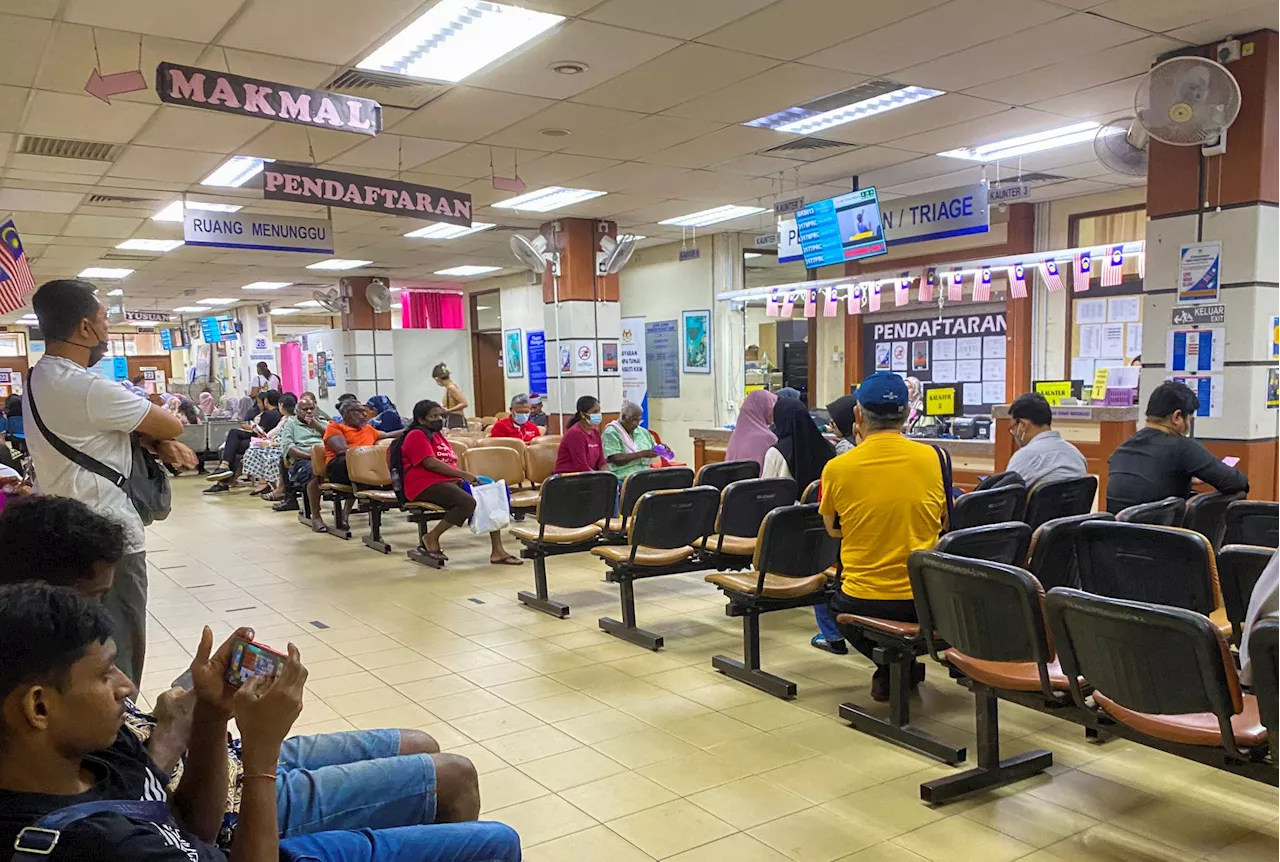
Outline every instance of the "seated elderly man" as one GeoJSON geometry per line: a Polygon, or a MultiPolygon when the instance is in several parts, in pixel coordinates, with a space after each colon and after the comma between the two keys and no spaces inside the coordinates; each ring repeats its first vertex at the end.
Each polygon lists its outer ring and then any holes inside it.
{"type": "Polygon", "coordinates": [[[642,410],[638,405],[624,401],[618,419],[608,424],[602,434],[602,444],[608,468],[621,480],[631,474],[648,467],[653,459],[659,456],[655,449],[655,442],[648,430],[641,426],[642,410]]]}
{"type": "Polygon", "coordinates": [[[517,394],[510,401],[510,416],[499,420],[490,428],[490,436],[496,438],[513,438],[528,443],[540,436],[541,432],[537,424],[531,421],[532,406],[530,396],[523,394],[517,394]]]}

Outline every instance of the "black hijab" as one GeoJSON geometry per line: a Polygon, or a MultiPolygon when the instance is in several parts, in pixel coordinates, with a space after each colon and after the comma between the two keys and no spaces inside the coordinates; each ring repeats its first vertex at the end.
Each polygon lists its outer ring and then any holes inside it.
{"type": "Polygon", "coordinates": [[[825,465],[835,454],[832,446],[823,436],[803,403],[794,399],[779,399],[774,407],[774,418],[778,439],[775,447],[784,458],[797,485],[798,493],[803,493],[810,483],[820,478],[825,465]]]}
{"type": "Polygon", "coordinates": [[[854,407],[856,400],[853,396],[847,394],[827,405],[827,410],[833,423],[839,431],[843,438],[853,441],[854,407]]]}

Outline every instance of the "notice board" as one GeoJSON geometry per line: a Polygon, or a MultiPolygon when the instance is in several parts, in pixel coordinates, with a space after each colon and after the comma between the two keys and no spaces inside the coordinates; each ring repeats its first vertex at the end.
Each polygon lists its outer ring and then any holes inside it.
{"type": "Polygon", "coordinates": [[[955,410],[958,415],[990,415],[993,405],[1008,403],[1005,389],[1007,372],[1006,318],[1004,311],[991,312],[902,320],[865,319],[862,325],[863,367],[868,371],[887,370],[918,379],[922,383],[955,384],[960,398],[955,410]]]}
{"type": "Polygon", "coordinates": [[[646,370],[648,398],[680,398],[680,365],[679,320],[650,322],[645,323],[646,351],[646,370]]]}

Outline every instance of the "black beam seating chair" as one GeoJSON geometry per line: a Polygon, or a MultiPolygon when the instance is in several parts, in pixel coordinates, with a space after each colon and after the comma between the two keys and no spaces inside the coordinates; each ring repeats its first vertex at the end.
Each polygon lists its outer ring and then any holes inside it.
{"type": "Polygon", "coordinates": [[[1273,763],[1277,760],[1276,745],[1274,741],[1280,733],[1280,664],[1280,622],[1274,616],[1259,621],[1250,633],[1248,648],[1252,671],[1252,692],[1257,700],[1260,719],[1268,734],[1269,755],[1273,763]]]}
{"type": "Polygon", "coordinates": [[[400,508],[399,498],[393,488],[387,457],[390,450],[389,446],[354,447],[347,454],[348,472],[355,495],[362,511],[369,515],[370,531],[362,540],[365,545],[384,554],[390,553],[392,546],[381,537],[382,513],[400,508]]]}
{"type": "Polygon", "coordinates": [[[1273,759],[1268,761],[1268,737],[1257,696],[1243,692],[1228,645],[1217,627],[1204,615],[1185,609],[1100,596],[1060,587],[1049,594],[1046,603],[1047,615],[1073,701],[1087,721],[1104,732],[1275,786],[1278,770],[1273,759]]]}
{"type": "Polygon", "coordinates": [[[1034,574],[1046,591],[1058,586],[1079,587],[1079,575],[1076,557],[1075,532],[1080,523],[1093,520],[1113,521],[1115,517],[1108,511],[1053,519],[1038,526],[1032,535],[1027,561],[1026,568],[1034,574]]]}
{"type": "Polygon", "coordinates": [[[908,559],[908,570],[923,635],[931,658],[946,664],[975,695],[977,767],[920,785],[921,800],[931,804],[941,805],[976,792],[1001,786],[1038,774],[1052,765],[1052,752],[1039,749],[1002,759],[999,746],[998,703],[1002,699],[1038,710],[1068,715],[1072,708],[1065,677],[1059,667],[1046,629],[1041,586],[1029,572],[1014,566],[968,559],[932,551],[914,551],[908,559]]]}
{"type": "Polygon", "coordinates": [[[1024,520],[1034,529],[1049,520],[1070,516],[1091,513],[1098,488],[1098,477],[1091,475],[1087,476],[1039,483],[1028,492],[1024,520]]]}
{"type": "Polygon", "coordinates": [[[806,504],[820,503],[821,483],[820,479],[811,482],[806,488],[800,498],[800,502],[806,504]]]}
{"type": "Polygon", "coordinates": [[[729,484],[738,481],[760,478],[760,464],[752,460],[740,460],[706,464],[698,471],[694,484],[714,486],[723,491],[729,484]]]}
{"type": "Polygon", "coordinates": [[[1182,497],[1170,496],[1161,500],[1127,507],[1116,513],[1115,521],[1126,523],[1171,527],[1181,527],[1185,516],[1186,504],[1182,497]]]}
{"type": "MultiPolygon", "coordinates": [[[[951,764],[963,762],[966,757],[965,748],[952,745],[911,724],[912,671],[917,658],[929,651],[918,624],[850,614],[839,614],[835,621],[847,638],[855,633],[876,643],[876,662],[890,668],[889,709],[887,717],[881,717],[851,702],[840,703],[839,716],[860,731],[951,764]]],[[[941,538],[933,550],[962,557],[1017,564],[1025,560],[1031,536],[1030,527],[1021,521],[951,531],[941,538]]]]}
{"type": "Polygon", "coordinates": [[[331,501],[333,505],[333,523],[327,526],[328,534],[344,540],[349,540],[351,536],[349,520],[349,509],[355,500],[353,486],[346,484],[329,482],[327,474],[327,462],[325,458],[325,448],[323,444],[318,444],[313,447],[312,454],[313,474],[320,478],[321,500],[331,501]]]}
{"type": "Polygon", "coordinates": [[[965,494],[955,501],[951,520],[949,525],[951,529],[963,529],[1021,519],[1025,508],[1027,490],[1020,484],[1010,484],[987,490],[976,490],[965,494]]]}
{"type": "MultiPolygon", "coordinates": [[[[795,698],[797,689],[795,683],[766,672],[760,669],[760,615],[772,611],[806,607],[827,602],[830,591],[830,574],[840,553],[840,541],[829,535],[816,504],[793,504],[772,510],[763,518],[752,562],[754,571],[737,573],[719,572],[705,576],[705,580],[720,588],[728,601],[726,615],[742,617],[743,623],[743,661],[716,654],[711,663],[716,670],[774,696],[787,699],[795,698]]],[[[756,482],[776,482],[780,480],[764,479],[736,483],[725,491],[726,501],[732,490],[756,482]]],[[[792,481],[790,494],[793,500],[795,487],[792,481]]]]}
{"type": "Polygon", "coordinates": [[[1216,555],[1216,567],[1225,615],[1230,625],[1230,638],[1232,643],[1238,646],[1241,640],[1242,627],[1246,619],[1249,603],[1256,583],[1275,552],[1272,548],[1247,545],[1226,545],[1216,555]]]}
{"type": "Polygon", "coordinates": [[[626,545],[628,541],[628,528],[638,500],[646,493],[653,491],[691,488],[694,484],[694,474],[691,468],[682,467],[644,469],[631,474],[622,480],[616,515],[610,507],[609,515],[598,522],[603,531],[602,543],[626,545]]]}
{"type": "Polygon", "coordinates": [[[749,479],[733,482],[721,490],[720,503],[713,534],[696,544],[700,559],[720,570],[739,570],[751,565],[757,550],[761,527],[766,516],[775,509],[793,504],[796,497],[796,485],[793,479],[780,477],[769,479],[749,479]]]}
{"type": "Polygon", "coordinates": [[[1207,537],[1215,551],[1223,547],[1226,527],[1226,512],[1230,504],[1244,499],[1245,493],[1225,494],[1215,491],[1208,493],[1197,494],[1185,501],[1185,514],[1181,526],[1200,533],[1207,537]]]}
{"type": "Polygon", "coordinates": [[[587,473],[551,475],[541,486],[535,522],[525,522],[513,526],[509,532],[524,545],[520,556],[533,561],[535,592],[518,592],[519,601],[530,607],[559,618],[567,618],[570,612],[569,605],[549,598],[545,560],[551,556],[577,553],[588,550],[596,545],[603,531],[597,522],[612,512],[617,499],[618,479],[608,471],[587,473]]]}
{"type": "Polygon", "coordinates": [[[597,623],[603,631],[652,650],[662,649],[663,637],[636,627],[634,582],[641,579],[698,570],[706,567],[696,558],[694,544],[707,538],[714,529],[721,494],[713,486],[648,491],[638,501],[628,526],[629,546],[596,546],[590,552],[602,558],[609,567],[605,580],[619,584],[622,621],[602,616],[597,623]]]}
{"type": "Polygon", "coordinates": [[[1004,471],[986,476],[974,487],[973,491],[986,491],[1014,484],[1025,486],[1025,481],[1021,475],[1015,471],[1004,471]]]}
{"type": "Polygon", "coordinates": [[[1224,544],[1246,544],[1277,548],[1280,543],[1280,503],[1272,502],[1239,500],[1229,504],[1226,512],[1224,544]]]}

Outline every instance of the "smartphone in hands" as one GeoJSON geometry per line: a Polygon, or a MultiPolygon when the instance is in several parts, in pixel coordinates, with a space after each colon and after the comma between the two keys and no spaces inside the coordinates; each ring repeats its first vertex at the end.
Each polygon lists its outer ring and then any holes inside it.
{"type": "Polygon", "coordinates": [[[275,677],[283,667],[287,657],[261,644],[255,642],[237,638],[232,647],[232,652],[225,681],[234,686],[241,686],[250,679],[257,676],[275,677]]]}

